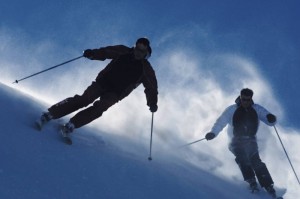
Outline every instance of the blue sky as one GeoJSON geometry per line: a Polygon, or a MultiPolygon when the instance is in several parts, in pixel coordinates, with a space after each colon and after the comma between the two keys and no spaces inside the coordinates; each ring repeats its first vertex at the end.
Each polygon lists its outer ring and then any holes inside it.
{"type": "MultiPolygon", "coordinates": [[[[225,54],[235,55],[246,59],[255,65],[257,72],[267,83],[275,100],[282,106],[284,114],[281,123],[299,128],[298,119],[300,115],[297,99],[299,96],[298,85],[300,41],[299,37],[300,29],[298,19],[300,14],[297,10],[296,1],[237,1],[233,0],[219,1],[158,1],[145,2],[141,1],[98,1],[94,0],[88,1],[17,1],[13,0],[1,5],[0,21],[1,40],[4,44],[1,49],[1,60],[5,63],[23,66],[20,72],[13,74],[10,70],[8,76],[14,78],[18,78],[80,55],[83,49],[118,44],[133,45],[136,38],[146,36],[152,41],[153,55],[150,60],[161,77],[162,82],[168,75],[157,60],[173,50],[185,52],[186,59],[197,59],[208,74],[215,73],[218,82],[228,78],[226,74],[236,73],[223,66],[221,61],[212,64],[216,55],[225,54]],[[29,64],[24,66],[24,62],[29,64]]],[[[25,87],[30,87],[43,78],[36,80],[25,80],[32,83],[24,83],[25,87]]],[[[50,78],[62,73],[65,68],[49,74],[50,78]]],[[[90,82],[96,75],[98,69],[89,78],[90,82]]],[[[230,94],[236,93],[240,88],[235,87],[230,94]]],[[[233,88],[230,86],[222,88],[226,91],[233,88]]],[[[236,74],[236,82],[240,81],[240,77],[236,74]]],[[[71,72],[74,64],[67,69],[71,72]]],[[[86,60],[84,64],[92,64],[86,60]]],[[[202,88],[207,85],[197,85],[202,88]]],[[[264,100],[258,102],[264,104],[264,100]]],[[[228,84],[235,84],[233,81],[228,84]]]]}

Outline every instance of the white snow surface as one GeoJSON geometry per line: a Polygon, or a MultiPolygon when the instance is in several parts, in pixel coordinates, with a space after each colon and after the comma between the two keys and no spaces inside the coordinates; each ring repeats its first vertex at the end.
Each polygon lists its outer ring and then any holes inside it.
{"type": "MultiPolygon", "coordinates": [[[[208,148],[217,143],[204,141],[185,148],[171,147],[162,147],[163,143],[158,137],[153,137],[152,161],[148,161],[149,151],[149,139],[139,142],[118,134],[113,134],[90,125],[80,128],[72,136],[74,145],[70,146],[63,143],[57,130],[58,125],[64,122],[69,118],[56,121],[52,121],[40,132],[35,129],[33,123],[49,105],[25,93],[0,83],[0,95],[1,109],[0,118],[1,124],[0,143],[0,199],[68,199],[97,199],[101,198],[110,199],[198,199],[237,199],[270,198],[263,191],[257,195],[251,194],[247,189],[247,185],[243,181],[233,158],[226,147],[208,148]],[[196,152],[195,147],[203,153],[196,152]]],[[[283,194],[286,199],[294,199],[299,198],[300,188],[282,150],[280,145],[276,142],[270,150],[267,146],[266,152],[275,151],[272,156],[263,157],[274,179],[278,193],[283,194]]],[[[297,140],[299,144],[299,133],[291,134],[288,143],[290,153],[296,156],[297,140]]],[[[299,173],[299,157],[293,157],[295,165],[299,173]]],[[[154,135],[164,130],[154,128],[154,135]]]]}

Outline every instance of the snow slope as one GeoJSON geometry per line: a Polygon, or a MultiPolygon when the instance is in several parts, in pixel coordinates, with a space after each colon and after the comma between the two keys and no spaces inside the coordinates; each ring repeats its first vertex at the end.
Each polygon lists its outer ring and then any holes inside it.
{"type": "MultiPolygon", "coordinates": [[[[153,159],[150,163],[147,159],[148,155],[148,148],[140,145],[124,137],[103,132],[99,135],[94,133],[95,129],[87,126],[80,129],[73,134],[73,146],[68,146],[61,142],[56,126],[63,121],[51,122],[41,133],[33,128],[33,122],[48,105],[39,101],[28,95],[0,83],[0,99],[1,107],[0,118],[1,124],[0,143],[0,199],[19,199],[23,198],[38,199],[53,199],[57,198],[88,199],[104,198],[111,199],[163,199],[167,198],[178,199],[186,198],[193,199],[199,198],[212,199],[221,198],[225,199],[252,198],[269,198],[263,193],[256,197],[247,192],[245,184],[239,178],[232,182],[224,178],[219,178],[208,170],[201,169],[170,153],[165,152],[153,154],[153,159]],[[135,150],[126,150],[126,147],[119,146],[131,146],[135,150]]],[[[284,189],[280,189],[280,193],[285,193],[284,189]]],[[[299,193],[297,189],[292,196],[299,193]]]]}

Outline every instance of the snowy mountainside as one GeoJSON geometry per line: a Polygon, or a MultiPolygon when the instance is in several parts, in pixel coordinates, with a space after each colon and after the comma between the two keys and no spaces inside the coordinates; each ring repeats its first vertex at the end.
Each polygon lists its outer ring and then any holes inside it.
{"type": "MultiPolygon", "coordinates": [[[[75,199],[92,199],[96,198],[123,199],[152,199],[165,198],[180,199],[184,198],[195,199],[203,198],[208,199],[221,198],[225,199],[242,198],[253,198],[254,196],[247,192],[245,184],[230,182],[217,177],[209,172],[197,168],[186,162],[165,154],[156,154],[150,163],[147,159],[146,152],[140,149],[137,144],[123,138],[111,136],[104,132],[102,136],[94,134],[92,128],[84,127],[74,133],[72,147],[61,142],[57,129],[59,122],[52,122],[41,132],[34,129],[33,122],[45,108],[45,105],[30,96],[4,85],[0,84],[1,119],[0,148],[0,198],[11,199],[27,198],[36,199],[70,198],[75,199]],[[136,146],[138,152],[134,153],[121,149],[113,140],[121,140],[124,145],[136,146]]],[[[269,198],[263,195],[257,198],[269,198]]]]}

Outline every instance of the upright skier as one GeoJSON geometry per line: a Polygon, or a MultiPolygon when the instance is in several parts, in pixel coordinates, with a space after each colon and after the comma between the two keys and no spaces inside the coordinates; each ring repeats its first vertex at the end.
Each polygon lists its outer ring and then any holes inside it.
{"type": "Polygon", "coordinates": [[[271,126],[276,124],[276,117],[259,104],[255,104],[252,99],[253,95],[253,90],[246,88],[241,90],[240,95],[235,101],[235,104],[228,107],[225,110],[218,119],[217,119],[210,132],[206,134],[205,138],[208,140],[214,139],[222,130],[229,123],[228,133],[232,138],[228,149],[236,156],[235,160],[239,167],[245,181],[249,183],[250,189],[254,191],[258,190],[256,178],[261,186],[273,197],[276,198],[276,193],[273,187],[274,183],[266,166],[260,159],[256,137],[257,132],[260,120],[271,126]]]}
{"type": "Polygon", "coordinates": [[[142,83],[145,89],[146,100],[151,112],[156,112],[158,108],[157,103],[158,90],[155,72],[147,59],[151,56],[152,51],[149,40],[146,38],[139,38],[136,42],[135,46],[131,48],[123,45],[109,46],[91,50],[91,49],[85,50],[83,56],[92,60],[99,60],[112,59],[110,63],[102,70],[91,84],[84,92],[82,95],[77,95],[65,99],[51,106],[47,111],[43,113],[37,123],[40,127],[52,119],[58,119],[86,106],[93,104],[87,108],[83,109],[70,119],[69,122],[63,125],[61,130],[64,137],[66,137],[76,129],[81,127],[91,122],[102,115],[107,109],[130,94],[130,93],[142,83]]]}

